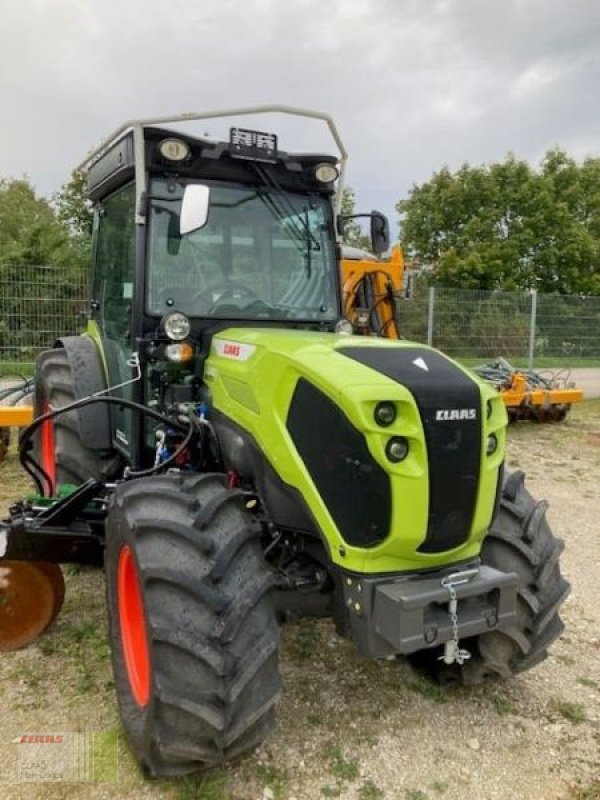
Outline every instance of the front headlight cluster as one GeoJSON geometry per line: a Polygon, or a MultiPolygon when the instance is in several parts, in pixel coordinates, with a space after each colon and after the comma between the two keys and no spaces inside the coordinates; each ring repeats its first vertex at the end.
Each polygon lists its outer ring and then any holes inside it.
{"type": "MultiPolygon", "coordinates": [[[[393,463],[398,463],[404,460],[408,456],[409,450],[409,443],[407,438],[402,436],[393,436],[387,442],[385,448],[386,457],[393,463]]],[[[377,425],[384,428],[391,426],[397,420],[397,407],[392,401],[381,401],[376,406],[373,413],[374,419],[377,425]]]]}

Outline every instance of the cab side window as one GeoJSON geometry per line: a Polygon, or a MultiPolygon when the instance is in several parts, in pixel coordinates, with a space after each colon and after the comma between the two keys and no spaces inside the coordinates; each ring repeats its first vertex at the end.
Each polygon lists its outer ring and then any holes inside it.
{"type": "Polygon", "coordinates": [[[124,344],[131,340],[131,307],[132,303],[135,259],[135,221],[134,217],[135,199],[134,185],[130,184],[116,192],[103,202],[97,211],[96,222],[96,253],[92,295],[93,299],[99,306],[94,315],[101,328],[104,335],[110,339],[124,344]]]}

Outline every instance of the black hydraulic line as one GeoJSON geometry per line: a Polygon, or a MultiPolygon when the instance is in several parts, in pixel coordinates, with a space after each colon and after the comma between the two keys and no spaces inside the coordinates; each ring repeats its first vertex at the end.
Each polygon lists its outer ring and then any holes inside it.
{"type": "MultiPolygon", "coordinates": [[[[47,496],[38,478],[33,474],[29,464],[33,465],[47,482],[50,489],[52,489],[52,482],[47,474],[27,450],[27,446],[33,435],[43,423],[69,411],[99,402],[103,402],[134,410],[151,417],[169,426],[178,428],[188,434],[182,445],[162,463],[153,467],[150,471],[142,471],[151,474],[162,470],[176,459],[190,441],[195,429],[191,418],[188,426],[173,420],[147,407],[130,400],[102,395],[84,398],[39,416],[23,431],[19,439],[19,460],[24,470],[32,477],[42,496],[47,496]]],[[[130,477],[140,477],[136,472],[130,472],[130,477]]]]}

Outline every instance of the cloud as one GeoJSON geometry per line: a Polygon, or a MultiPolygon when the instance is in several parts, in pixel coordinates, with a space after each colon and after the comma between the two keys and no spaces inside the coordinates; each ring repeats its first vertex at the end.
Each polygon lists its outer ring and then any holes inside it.
{"type": "MultiPolygon", "coordinates": [[[[446,162],[453,169],[465,161],[476,163],[502,158],[509,151],[536,161],[548,146],[559,145],[579,156],[599,141],[600,115],[595,91],[600,82],[600,5],[578,0],[506,0],[502,4],[468,0],[291,0],[283,3],[272,0],[170,0],[105,0],[101,3],[83,3],[78,0],[4,0],[0,33],[0,96],[4,116],[0,132],[0,176],[28,174],[42,193],[56,191],[88,150],[122,122],[135,117],[271,102],[305,106],[327,111],[335,117],[351,156],[349,175],[362,208],[380,207],[394,217],[393,205],[416,182],[421,182],[446,162]]],[[[281,125],[282,144],[322,148],[324,140],[309,126],[281,125]]]]}

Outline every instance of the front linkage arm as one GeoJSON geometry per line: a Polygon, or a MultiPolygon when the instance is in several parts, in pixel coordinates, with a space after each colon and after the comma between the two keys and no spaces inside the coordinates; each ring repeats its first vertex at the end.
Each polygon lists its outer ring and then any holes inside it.
{"type": "Polygon", "coordinates": [[[38,506],[30,502],[16,503],[10,510],[11,516],[0,523],[0,565],[2,560],[64,563],[101,564],[103,559],[105,503],[106,486],[91,478],[70,494],[51,503],[38,506]]]}

